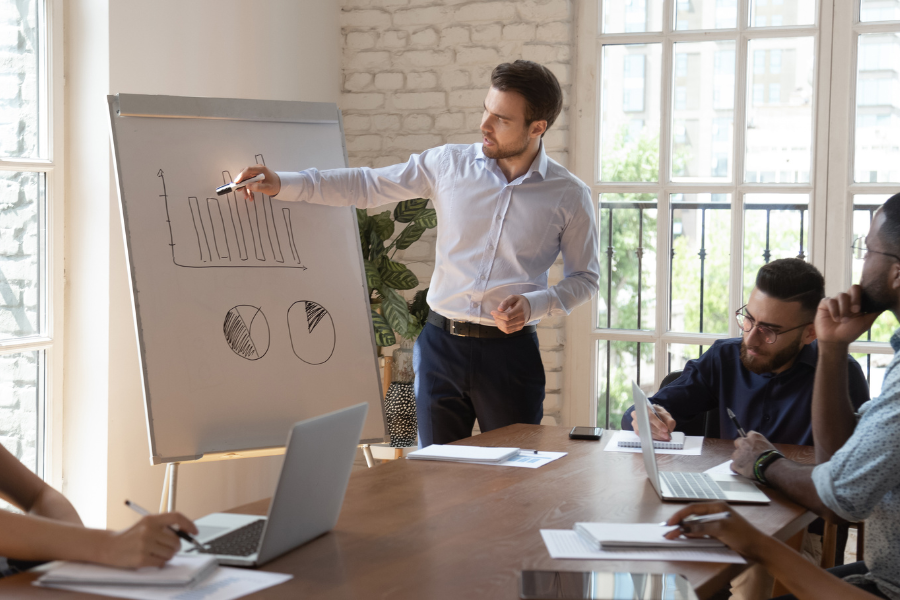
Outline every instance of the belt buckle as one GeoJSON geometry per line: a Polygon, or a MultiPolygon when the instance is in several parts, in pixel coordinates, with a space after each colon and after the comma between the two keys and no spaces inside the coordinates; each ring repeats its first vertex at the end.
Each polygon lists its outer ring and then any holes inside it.
{"type": "Polygon", "coordinates": [[[468,327],[466,327],[466,333],[457,330],[457,325],[469,326],[467,322],[458,321],[451,319],[450,322],[451,325],[450,332],[453,335],[463,337],[468,337],[468,327]]]}

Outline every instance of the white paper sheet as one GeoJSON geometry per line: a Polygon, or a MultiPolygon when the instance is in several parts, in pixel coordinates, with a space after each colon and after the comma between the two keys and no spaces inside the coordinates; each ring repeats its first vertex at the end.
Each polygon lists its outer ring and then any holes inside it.
{"type": "Polygon", "coordinates": [[[552,559],[560,559],[623,560],[679,561],[690,562],[703,562],[741,564],[746,564],[745,559],[735,552],[726,548],[676,548],[629,550],[593,550],[574,530],[539,530],[552,559]]]}
{"type": "MultiPolygon", "coordinates": [[[[686,436],[683,450],[669,449],[656,449],[654,453],[659,454],[694,455],[701,455],[701,451],[703,442],[703,436],[686,436]]],[[[641,448],[624,448],[618,446],[618,441],[620,437],[620,431],[616,431],[607,444],[604,450],[610,452],[637,453],[641,453],[641,448]]]]}
{"type": "Polygon", "coordinates": [[[137,600],[232,600],[282,583],[291,579],[292,575],[237,568],[220,567],[214,574],[200,584],[192,588],[120,586],[83,586],[77,585],[51,586],[39,585],[37,581],[33,582],[35,586],[137,600]]]}
{"type": "Polygon", "coordinates": [[[711,475],[729,475],[745,481],[751,481],[751,480],[733,471],[731,468],[732,461],[730,460],[709,469],[704,472],[711,475]]]}
{"type": "Polygon", "coordinates": [[[510,456],[514,456],[519,448],[488,447],[457,445],[447,445],[433,444],[424,448],[411,452],[405,457],[409,460],[433,460],[457,462],[461,461],[485,463],[498,463],[510,456]]]}
{"type": "Polygon", "coordinates": [[[459,460],[453,462],[472,462],[472,464],[483,464],[493,466],[504,466],[530,468],[538,468],[556,460],[566,455],[566,452],[553,452],[526,450],[520,450],[518,455],[500,463],[485,463],[459,460]]]}

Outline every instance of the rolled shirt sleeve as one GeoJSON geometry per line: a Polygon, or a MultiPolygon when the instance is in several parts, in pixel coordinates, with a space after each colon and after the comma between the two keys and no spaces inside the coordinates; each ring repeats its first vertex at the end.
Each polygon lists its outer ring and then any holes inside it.
{"type": "Polygon", "coordinates": [[[411,155],[408,162],[375,169],[366,167],[349,169],[333,169],[322,172],[315,168],[300,172],[277,172],[282,184],[276,199],[286,201],[302,201],[333,206],[354,206],[360,210],[417,198],[431,198],[444,156],[444,146],[411,155]]]}

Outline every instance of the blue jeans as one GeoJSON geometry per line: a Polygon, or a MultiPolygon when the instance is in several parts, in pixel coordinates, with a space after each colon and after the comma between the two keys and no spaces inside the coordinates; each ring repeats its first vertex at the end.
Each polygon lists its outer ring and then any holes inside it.
{"type": "MultiPolygon", "coordinates": [[[[850,575],[863,574],[869,573],[864,561],[857,562],[828,569],[828,572],[842,579],[850,575]]],[[[877,588],[876,583],[869,582],[855,586],[881,598],[889,598],[877,588]]],[[[795,596],[791,595],[785,595],[773,600],[797,600],[795,596]]]]}
{"type": "Polygon", "coordinates": [[[482,433],[516,423],[539,424],[542,418],[546,382],[536,333],[493,339],[487,339],[455,336],[431,324],[426,324],[416,342],[414,350],[415,390],[419,440],[421,448],[433,444],[445,444],[470,436],[476,419],[482,433]]]}

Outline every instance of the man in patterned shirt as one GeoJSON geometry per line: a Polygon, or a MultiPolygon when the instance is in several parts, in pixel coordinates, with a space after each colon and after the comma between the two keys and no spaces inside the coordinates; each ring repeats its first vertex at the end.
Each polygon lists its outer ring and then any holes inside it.
{"type": "Polygon", "coordinates": [[[826,298],[820,303],[815,322],[819,350],[813,395],[812,416],[817,466],[800,465],[782,457],[763,436],[755,432],[735,441],[733,469],[783,492],[793,500],[832,522],[867,521],[866,560],[829,570],[834,574],[878,597],[900,600],[900,453],[900,329],[894,332],[890,342],[896,354],[886,370],[881,395],[860,406],[858,416],[854,413],[848,394],[847,370],[843,368],[850,343],[866,331],[883,311],[889,310],[900,318],[900,194],[895,194],[876,212],[867,237],[854,243],[855,248],[866,252],[860,284],[833,298],[826,298]]]}

